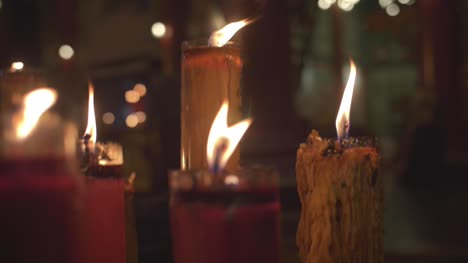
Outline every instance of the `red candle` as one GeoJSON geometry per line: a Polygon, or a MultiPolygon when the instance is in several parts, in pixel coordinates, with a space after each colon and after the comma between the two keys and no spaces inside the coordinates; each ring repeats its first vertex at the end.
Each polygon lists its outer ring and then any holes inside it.
{"type": "Polygon", "coordinates": [[[53,263],[74,262],[81,263],[81,232],[79,218],[81,213],[80,206],[80,179],[76,174],[65,168],[66,161],[62,158],[42,157],[40,158],[25,158],[4,160],[0,161],[0,210],[2,214],[0,218],[0,226],[2,226],[2,233],[0,237],[0,242],[2,249],[0,256],[0,262],[48,262],[53,263]]]}
{"type": "Polygon", "coordinates": [[[82,158],[82,169],[86,176],[86,182],[84,194],[84,213],[83,222],[85,230],[84,254],[86,263],[94,263],[110,262],[115,263],[136,262],[136,239],[135,226],[133,222],[132,195],[132,189],[128,189],[131,185],[124,180],[122,172],[123,158],[122,145],[115,143],[96,143],[97,135],[94,107],[94,90],[90,84],[90,95],[88,109],[88,124],[82,146],[84,158],[82,158]]]}
{"type": "Polygon", "coordinates": [[[85,262],[91,263],[94,262],[126,263],[126,238],[125,205],[124,201],[125,181],[117,178],[105,179],[90,177],[86,177],[85,203],[84,224],[86,236],[85,243],[86,258],[85,262]]]}
{"type": "Polygon", "coordinates": [[[220,183],[216,182],[207,186],[203,181],[212,179],[213,174],[186,171],[172,172],[170,179],[172,187],[170,207],[171,225],[173,244],[173,251],[175,263],[183,263],[252,262],[268,262],[272,263],[280,261],[280,214],[279,191],[271,179],[275,176],[269,173],[244,175],[239,176],[233,175],[223,176],[225,182],[220,183]],[[245,181],[231,184],[228,178],[240,178],[245,181]],[[254,182],[258,179],[268,179],[263,182],[254,182]]]}
{"type": "Polygon", "coordinates": [[[25,96],[21,107],[2,123],[4,129],[1,146],[0,171],[0,210],[2,214],[0,221],[2,232],[0,236],[0,243],[2,250],[0,257],[0,262],[81,262],[81,232],[80,221],[81,211],[80,194],[81,184],[77,169],[73,165],[73,158],[69,158],[74,151],[69,139],[75,136],[73,127],[62,122],[59,117],[51,113],[42,114],[56,102],[56,92],[51,89],[43,88],[32,91],[25,96]]]}

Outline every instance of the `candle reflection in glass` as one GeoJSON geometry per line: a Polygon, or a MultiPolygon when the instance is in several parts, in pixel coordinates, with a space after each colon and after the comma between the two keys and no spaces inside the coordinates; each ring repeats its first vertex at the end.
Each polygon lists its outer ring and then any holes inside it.
{"type": "Polygon", "coordinates": [[[279,178],[273,169],[261,167],[255,167],[247,169],[224,170],[224,166],[235,149],[242,136],[249,127],[251,120],[247,119],[231,126],[227,126],[228,104],[224,102],[211,126],[206,147],[206,156],[209,169],[173,171],[169,173],[170,191],[170,211],[174,261],[179,263],[247,262],[279,262],[279,214],[280,210],[278,184],[279,178]]]}
{"type": "MultiPolygon", "coordinates": [[[[239,46],[229,41],[234,34],[243,27],[253,22],[255,20],[244,19],[244,20],[232,23],[213,33],[208,42],[183,42],[182,47],[182,78],[181,101],[181,169],[207,169],[206,154],[206,142],[212,121],[222,103],[227,100],[231,109],[228,116],[228,123],[234,123],[242,119],[240,82],[243,63],[241,58],[239,46]]],[[[232,169],[239,168],[239,152],[235,151],[226,166],[232,169]]]]}

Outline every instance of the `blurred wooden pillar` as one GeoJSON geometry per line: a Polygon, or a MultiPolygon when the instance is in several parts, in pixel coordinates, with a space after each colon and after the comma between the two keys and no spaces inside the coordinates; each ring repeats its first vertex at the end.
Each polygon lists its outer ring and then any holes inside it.
{"type": "Polygon", "coordinates": [[[244,140],[244,152],[248,154],[261,155],[265,154],[272,155],[289,154],[290,149],[293,154],[299,141],[305,138],[306,132],[301,130],[294,108],[294,97],[297,91],[297,86],[293,84],[292,78],[290,26],[288,15],[287,1],[279,0],[271,0],[265,3],[259,20],[244,29],[242,34],[244,58],[243,88],[243,103],[246,107],[247,114],[253,117],[254,121],[244,140]]]}
{"type": "Polygon", "coordinates": [[[163,83],[158,82],[160,86],[155,92],[153,101],[157,114],[161,139],[161,148],[160,152],[164,153],[161,157],[163,165],[160,169],[164,172],[155,182],[154,189],[156,191],[167,188],[167,170],[180,168],[180,99],[181,43],[186,40],[187,26],[190,9],[190,0],[171,0],[169,1],[161,1],[160,11],[161,21],[167,26],[167,35],[160,40],[162,65],[165,77],[163,83]]]}
{"type": "Polygon", "coordinates": [[[337,4],[333,4],[331,8],[332,14],[332,21],[333,43],[333,63],[332,65],[333,69],[333,73],[335,84],[334,82],[336,95],[337,109],[341,99],[341,95],[344,90],[343,77],[343,57],[344,59],[343,50],[343,19],[342,14],[344,11],[339,8],[337,4]]]}
{"type": "Polygon", "coordinates": [[[26,67],[36,67],[40,64],[41,56],[41,44],[39,7],[40,5],[39,1],[14,0],[12,1],[2,1],[2,6],[0,10],[0,37],[2,48],[0,55],[0,59],[2,66],[9,66],[12,61],[23,61],[26,67]]]}
{"type": "Polygon", "coordinates": [[[161,39],[161,46],[164,50],[163,55],[166,59],[163,64],[171,64],[165,68],[165,73],[168,74],[176,73],[180,72],[181,50],[181,43],[186,40],[187,24],[190,9],[189,0],[172,0],[170,1],[163,1],[162,6],[163,11],[161,12],[162,18],[162,22],[166,24],[168,28],[167,36],[161,39]]]}
{"type": "Polygon", "coordinates": [[[466,139],[464,135],[465,131],[463,128],[463,112],[462,87],[460,81],[460,74],[461,64],[459,60],[461,50],[459,38],[458,18],[456,10],[458,1],[434,0],[426,0],[422,1],[418,1],[422,14],[422,49],[423,83],[425,88],[430,92],[435,92],[438,100],[436,111],[436,120],[443,128],[443,132],[446,148],[445,152],[449,152],[448,160],[458,162],[454,159],[458,156],[450,156],[450,152],[457,152],[466,139]]]}

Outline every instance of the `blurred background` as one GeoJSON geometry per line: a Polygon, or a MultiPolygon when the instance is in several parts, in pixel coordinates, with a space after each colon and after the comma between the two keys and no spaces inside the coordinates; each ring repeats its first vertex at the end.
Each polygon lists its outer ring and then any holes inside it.
{"type": "Polygon", "coordinates": [[[468,262],[468,192],[466,188],[468,181],[468,102],[468,1],[430,0],[120,0],[0,0],[0,29],[1,101],[8,100],[11,90],[28,90],[43,84],[58,89],[60,98],[55,110],[76,123],[83,133],[86,125],[88,81],[92,81],[96,89],[95,105],[99,140],[121,142],[124,147],[126,174],[136,171],[136,208],[140,262],[172,262],[167,209],[167,170],[180,167],[180,47],[183,40],[208,38],[210,33],[228,23],[248,17],[261,17],[258,21],[241,30],[235,38],[241,43],[244,60],[242,94],[246,110],[255,120],[241,143],[243,163],[262,163],[274,165],[281,172],[283,262],[297,262],[295,234],[300,208],[296,191],[294,166],[296,149],[312,129],[317,129],[323,136],[336,137],[334,123],[344,85],[348,75],[348,58],[356,60],[358,73],[351,114],[351,136],[376,136],[380,138],[380,150],[384,158],[385,198],[385,249],[387,262],[468,262]]]}

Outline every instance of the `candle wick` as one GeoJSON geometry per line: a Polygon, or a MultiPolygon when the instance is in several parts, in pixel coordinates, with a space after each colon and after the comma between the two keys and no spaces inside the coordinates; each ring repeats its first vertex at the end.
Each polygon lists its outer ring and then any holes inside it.
{"type": "Polygon", "coordinates": [[[217,142],[217,143],[214,149],[214,160],[212,170],[213,174],[217,175],[218,174],[222,171],[223,167],[221,166],[221,162],[224,155],[228,148],[229,144],[229,140],[225,137],[221,137],[217,142]]]}

